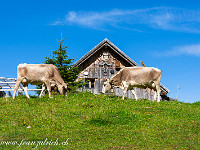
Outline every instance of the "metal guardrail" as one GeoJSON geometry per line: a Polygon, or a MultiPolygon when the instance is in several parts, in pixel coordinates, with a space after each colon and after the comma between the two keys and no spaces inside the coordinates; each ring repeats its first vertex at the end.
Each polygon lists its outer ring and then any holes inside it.
{"type": "MultiPolygon", "coordinates": [[[[10,78],[0,77],[0,92],[8,92],[10,96],[12,96],[11,91],[14,91],[14,87],[16,83],[17,79],[15,78],[10,78]]],[[[22,94],[22,91],[24,91],[22,84],[20,84],[18,90],[18,94],[22,94]]],[[[26,89],[29,91],[40,91],[43,89],[26,89]]]]}

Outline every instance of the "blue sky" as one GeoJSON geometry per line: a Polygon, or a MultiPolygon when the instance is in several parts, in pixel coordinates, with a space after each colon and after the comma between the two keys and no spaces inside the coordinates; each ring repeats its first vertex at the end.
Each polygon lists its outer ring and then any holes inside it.
{"type": "Polygon", "coordinates": [[[20,0],[11,0],[9,1],[1,1],[0,6],[0,76],[7,77],[17,77],[17,73],[16,68],[19,63],[42,63],[45,57],[51,55],[51,50],[55,50],[58,47],[56,39],[60,39],[61,32],[66,39],[65,43],[68,47],[68,53],[70,58],[75,58],[75,62],[100,42],[104,39],[107,38],[130,57],[139,64],[142,59],[147,66],[157,67],[162,70],[162,76],[161,81],[170,91],[169,96],[176,98],[176,88],[179,83],[179,101],[190,102],[200,101],[200,22],[200,1],[196,0],[111,0],[92,1],[86,0],[75,0],[71,1],[63,0],[52,1],[48,0],[36,0],[32,1],[20,0]]]}

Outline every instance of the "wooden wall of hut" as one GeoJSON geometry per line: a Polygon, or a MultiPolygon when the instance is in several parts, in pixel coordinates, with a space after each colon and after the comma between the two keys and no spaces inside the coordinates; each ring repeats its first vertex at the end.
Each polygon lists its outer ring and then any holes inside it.
{"type": "MultiPolygon", "coordinates": [[[[127,61],[123,59],[117,54],[109,47],[104,46],[101,50],[98,51],[82,63],[78,68],[82,71],[79,75],[77,80],[85,79],[83,80],[85,81],[89,81],[87,86],[81,88],[77,90],[83,92],[87,91],[91,92],[95,94],[100,94],[102,89],[103,84],[107,78],[110,78],[124,67],[131,67],[129,63],[127,63],[127,61]],[[92,87],[90,86],[94,84],[92,87]]],[[[135,88],[136,92],[138,98],[141,99],[145,98],[146,99],[153,100],[154,91],[152,91],[149,89],[141,89],[135,88]]],[[[116,96],[122,96],[123,91],[119,88],[114,88],[114,92],[116,96]]],[[[127,91],[126,96],[128,98],[135,99],[135,98],[131,91],[129,91],[131,90],[127,91]]]]}

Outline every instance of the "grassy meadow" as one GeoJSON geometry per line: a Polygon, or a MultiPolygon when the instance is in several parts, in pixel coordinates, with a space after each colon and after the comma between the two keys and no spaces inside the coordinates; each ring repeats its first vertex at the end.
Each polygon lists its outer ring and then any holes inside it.
{"type": "Polygon", "coordinates": [[[191,104],[173,101],[173,102],[164,101],[159,103],[146,100],[139,100],[137,101],[129,99],[123,100],[119,97],[104,95],[94,95],[90,93],[77,93],[75,94],[68,94],[67,97],[56,95],[55,94],[53,99],[50,99],[46,96],[40,99],[36,97],[29,99],[23,96],[19,96],[14,100],[11,98],[0,98],[0,149],[45,149],[43,150],[51,149],[55,150],[68,149],[154,149],[200,149],[199,135],[200,131],[200,102],[191,104]]]}

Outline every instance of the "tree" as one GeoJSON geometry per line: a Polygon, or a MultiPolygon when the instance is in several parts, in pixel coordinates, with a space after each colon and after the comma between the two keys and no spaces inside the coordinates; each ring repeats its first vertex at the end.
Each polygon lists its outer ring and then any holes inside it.
{"type": "MultiPolygon", "coordinates": [[[[46,64],[52,64],[56,66],[58,68],[61,75],[63,79],[66,83],[69,83],[68,86],[69,91],[74,92],[77,88],[82,86],[82,82],[81,81],[77,82],[75,82],[75,80],[80,72],[78,68],[76,67],[72,67],[73,65],[74,59],[72,59],[68,58],[67,47],[64,43],[65,38],[62,38],[62,32],[61,35],[61,39],[59,42],[57,39],[59,46],[57,50],[52,50],[53,55],[49,57],[45,57],[46,60],[43,62],[46,64]]],[[[41,86],[38,87],[41,88],[41,86]]]]}
{"type": "Polygon", "coordinates": [[[46,59],[44,63],[47,64],[52,64],[56,66],[57,66],[64,81],[68,83],[69,82],[74,82],[74,81],[77,77],[79,73],[79,69],[76,67],[72,67],[73,65],[74,59],[69,59],[67,53],[67,46],[64,45],[64,42],[65,38],[62,38],[62,33],[61,35],[61,41],[58,41],[59,48],[57,50],[53,50],[53,56],[49,57],[45,57],[45,59],[46,59]]]}

